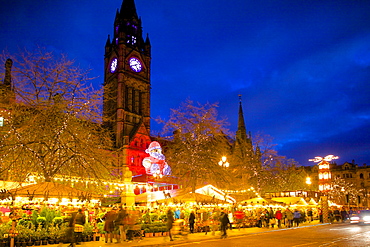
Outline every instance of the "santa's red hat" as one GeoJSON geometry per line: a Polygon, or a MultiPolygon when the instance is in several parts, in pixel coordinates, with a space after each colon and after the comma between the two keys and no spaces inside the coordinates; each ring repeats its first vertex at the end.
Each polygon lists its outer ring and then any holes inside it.
{"type": "Polygon", "coordinates": [[[146,152],[148,153],[153,150],[156,149],[161,149],[161,146],[158,142],[154,141],[152,142],[151,142],[148,148],[147,150],[146,148],[146,152]]]}

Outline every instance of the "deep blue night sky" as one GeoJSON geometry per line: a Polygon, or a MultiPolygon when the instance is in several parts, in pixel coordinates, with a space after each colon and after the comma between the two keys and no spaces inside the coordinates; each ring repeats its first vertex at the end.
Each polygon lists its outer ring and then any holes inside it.
{"type": "MultiPolygon", "coordinates": [[[[219,103],[219,115],[227,117],[231,131],[236,132],[239,99],[237,94],[242,94],[244,111],[247,130],[254,134],[261,132],[272,136],[280,154],[296,160],[302,165],[314,165],[307,159],[332,154],[339,156],[338,164],[353,160],[360,165],[370,162],[370,82],[370,1],[289,0],[283,1],[263,0],[259,1],[245,0],[189,0],[185,1],[145,0],[136,0],[137,13],[142,18],[144,37],[148,32],[152,46],[152,118],[167,117],[171,108],[176,108],[187,99],[203,103],[219,103]]],[[[108,34],[113,35],[113,23],[116,11],[121,6],[122,0],[73,1],[69,0],[8,1],[0,0],[0,49],[16,52],[19,47],[30,47],[36,44],[47,47],[59,53],[65,53],[83,67],[92,69],[91,76],[100,76],[94,82],[97,86],[103,83],[103,68],[104,48],[108,34]]],[[[151,129],[156,130],[157,126],[153,124],[151,129]]]]}

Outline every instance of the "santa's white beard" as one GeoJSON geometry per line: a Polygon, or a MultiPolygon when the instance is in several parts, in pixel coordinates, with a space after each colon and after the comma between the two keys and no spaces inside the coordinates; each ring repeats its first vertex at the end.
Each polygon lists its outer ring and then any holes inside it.
{"type": "Polygon", "coordinates": [[[159,160],[165,160],[165,156],[163,154],[154,152],[150,154],[151,156],[159,160]]]}

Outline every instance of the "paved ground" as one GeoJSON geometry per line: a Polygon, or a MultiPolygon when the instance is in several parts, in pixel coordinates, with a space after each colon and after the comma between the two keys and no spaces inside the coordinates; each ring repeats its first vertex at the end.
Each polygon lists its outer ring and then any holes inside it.
{"type": "MultiPolygon", "coordinates": [[[[220,233],[218,230],[213,237],[209,232],[206,236],[205,233],[200,233],[188,234],[187,237],[183,236],[174,236],[174,241],[170,241],[169,236],[153,237],[144,237],[141,241],[135,240],[131,242],[117,243],[105,243],[104,238],[99,241],[83,242],[80,247],[86,246],[87,247],[99,247],[130,246],[169,246],[176,243],[177,244],[185,242],[197,242],[216,238],[220,238],[220,233]]],[[[250,228],[247,228],[228,230],[228,236],[231,237],[236,236],[253,234],[267,231],[282,230],[276,227],[274,228],[263,228],[254,227],[250,228]]],[[[321,225],[318,221],[314,221],[310,223],[303,223],[298,227],[311,227],[321,225]]],[[[65,247],[69,244],[58,245],[65,247]]],[[[293,228],[281,228],[288,230],[293,228]]]]}

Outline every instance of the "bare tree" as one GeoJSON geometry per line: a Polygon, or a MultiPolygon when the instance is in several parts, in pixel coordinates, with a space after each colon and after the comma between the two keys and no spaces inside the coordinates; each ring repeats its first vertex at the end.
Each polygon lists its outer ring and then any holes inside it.
{"type": "Polygon", "coordinates": [[[273,138],[267,134],[257,133],[253,138],[257,155],[256,155],[259,159],[258,161],[254,161],[254,165],[250,166],[248,173],[251,174],[248,181],[249,185],[257,189],[260,193],[269,192],[288,191],[299,190],[305,187],[305,177],[307,176],[307,172],[301,167],[299,167],[296,161],[288,158],[279,154],[275,149],[276,144],[273,144],[273,138]]]}
{"type": "Polygon", "coordinates": [[[0,137],[0,158],[2,166],[2,171],[10,171],[12,178],[23,182],[30,173],[40,174],[48,182],[57,175],[66,176],[81,176],[85,178],[102,178],[110,175],[107,168],[113,161],[113,156],[109,149],[111,145],[109,135],[101,126],[101,116],[100,112],[102,97],[102,90],[95,90],[89,82],[88,72],[81,69],[64,55],[57,56],[43,48],[37,47],[34,51],[29,51],[25,49],[14,55],[4,52],[1,57],[1,62],[10,57],[13,62],[12,75],[12,89],[15,95],[15,101],[8,104],[3,104],[0,113],[4,120],[3,133],[0,137]]]}
{"type": "Polygon", "coordinates": [[[358,189],[356,185],[345,180],[339,177],[336,177],[331,180],[332,188],[328,193],[328,198],[338,204],[343,204],[347,203],[349,205],[356,206],[360,203],[359,198],[365,195],[365,190],[363,189],[358,189]]]}
{"type": "Polygon", "coordinates": [[[168,120],[159,120],[157,121],[164,124],[163,130],[163,134],[171,142],[167,145],[166,156],[169,164],[171,165],[173,173],[184,187],[192,188],[193,192],[197,186],[207,183],[213,183],[217,186],[226,184],[229,180],[229,175],[227,168],[219,166],[218,163],[223,155],[228,155],[230,146],[226,136],[227,130],[225,127],[227,123],[224,119],[219,120],[216,108],[218,104],[209,104],[201,105],[200,103],[194,104],[191,100],[187,100],[177,109],[171,109],[171,114],[168,120]]]}

